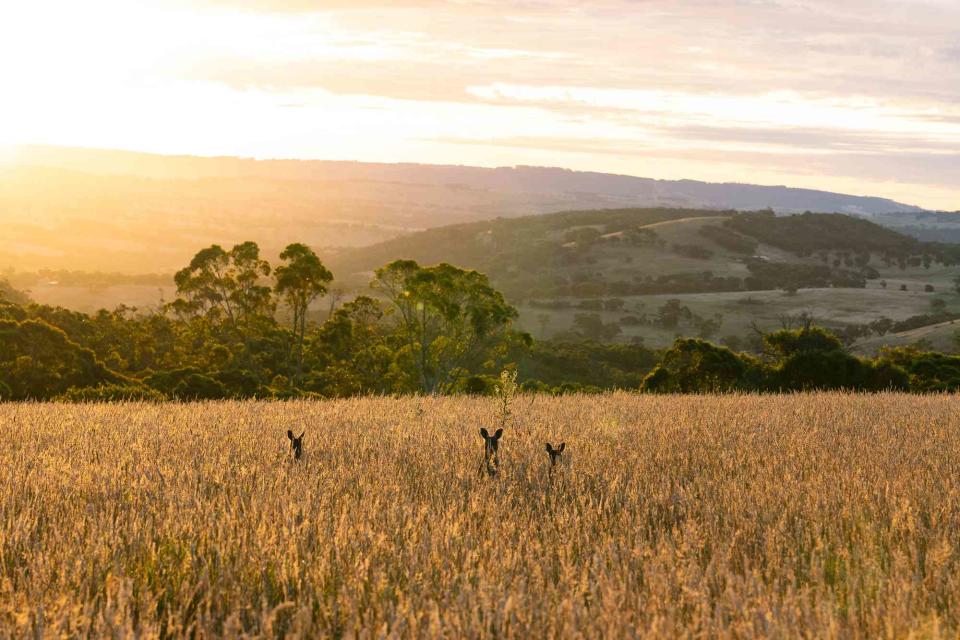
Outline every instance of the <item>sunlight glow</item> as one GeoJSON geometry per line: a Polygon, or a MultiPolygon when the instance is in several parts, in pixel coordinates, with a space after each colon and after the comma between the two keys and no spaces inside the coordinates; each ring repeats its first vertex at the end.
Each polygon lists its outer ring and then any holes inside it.
{"type": "MultiPolygon", "coordinates": [[[[836,80],[804,91],[791,76],[754,87],[702,88],[713,79],[765,77],[764,59],[746,59],[706,38],[685,37],[677,25],[684,11],[644,12],[633,17],[651,34],[620,54],[589,31],[629,34],[629,21],[615,20],[611,11],[557,10],[553,36],[536,9],[508,14],[463,3],[418,8],[416,1],[384,8],[371,3],[316,3],[325,10],[269,9],[276,3],[233,0],[34,0],[0,3],[0,144],[41,144],[116,148],[171,153],[429,162],[489,165],[538,163],[663,177],[755,181],[762,176],[797,185],[813,183],[827,189],[853,185],[855,192],[905,196],[911,202],[956,209],[960,192],[946,159],[960,151],[960,111],[948,95],[949,81],[898,93],[882,95],[836,80]],[[901,180],[879,160],[886,153],[891,168],[900,156],[921,166],[901,180]],[[647,46],[674,54],[672,69],[643,59],[647,46]],[[870,174],[839,158],[868,155],[879,168],[870,174]],[[811,174],[816,158],[838,157],[811,174]],[[510,38],[480,24],[514,31],[510,38]],[[584,43],[564,35],[581,33],[584,43]]],[[[842,39],[812,36],[804,66],[829,78],[830,69],[812,68],[822,51],[844,51],[842,39]]],[[[941,56],[952,55],[926,34],[931,79],[941,56]]],[[[722,10],[748,24],[763,12],[745,7],[722,10]]],[[[866,68],[860,53],[850,58],[851,78],[866,68]]],[[[917,11],[951,11],[950,4],[926,3],[917,11]]],[[[902,78],[905,72],[891,67],[891,77],[902,78]]]]}

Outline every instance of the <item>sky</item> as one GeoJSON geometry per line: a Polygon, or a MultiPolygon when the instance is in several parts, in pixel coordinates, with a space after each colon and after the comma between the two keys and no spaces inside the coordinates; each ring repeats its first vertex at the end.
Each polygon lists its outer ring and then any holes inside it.
{"type": "Polygon", "coordinates": [[[27,143],[185,154],[419,162],[486,166],[543,165],[662,178],[788,185],[887,197],[932,208],[960,211],[960,0],[480,0],[328,0],[1,0],[0,5],[0,146],[27,143]]]}

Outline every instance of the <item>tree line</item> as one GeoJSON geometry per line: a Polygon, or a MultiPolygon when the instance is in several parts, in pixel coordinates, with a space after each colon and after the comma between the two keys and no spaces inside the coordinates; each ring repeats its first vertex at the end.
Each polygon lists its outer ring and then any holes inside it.
{"type": "Polygon", "coordinates": [[[176,299],[150,311],[124,307],[87,314],[34,303],[24,294],[0,282],[0,400],[79,400],[340,397],[370,394],[492,393],[503,368],[516,370],[522,390],[555,393],[630,389],[654,392],[742,391],[781,391],[826,388],[867,390],[898,389],[920,391],[953,390],[960,387],[960,357],[905,348],[885,350],[877,359],[860,359],[846,352],[840,340],[826,330],[811,326],[766,334],[762,356],[747,355],[700,340],[679,340],[669,349],[657,352],[641,345],[611,344],[588,340],[535,341],[515,326],[517,312],[481,273],[446,264],[423,266],[412,260],[394,260],[373,272],[368,292],[339,305],[333,299],[325,316],[316,311],[318,300],[327,295],[334,276],[310,248],[297,242],[285,248],[276,267],[263,258],[256,242],[244,242],[227,249],[217,245],[203,249],[175,275],[176,299]]]}

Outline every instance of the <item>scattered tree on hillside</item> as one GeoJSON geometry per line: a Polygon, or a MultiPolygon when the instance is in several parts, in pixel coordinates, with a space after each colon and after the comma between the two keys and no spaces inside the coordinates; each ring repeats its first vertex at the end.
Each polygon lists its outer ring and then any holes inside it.
{"type": "Polygon", "coordinates": [[[621,334],[622,330],[618,322],[604,323],[600,315],[596,314],[576,314],[573,323],[573,331],[576,337],[586,340],[592,340],[600,342],[612,342],[617,336],[621,334]]]}

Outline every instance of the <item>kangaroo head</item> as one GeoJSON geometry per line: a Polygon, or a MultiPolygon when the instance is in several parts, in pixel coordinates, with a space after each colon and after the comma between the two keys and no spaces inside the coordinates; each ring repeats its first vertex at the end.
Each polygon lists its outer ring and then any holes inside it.
{"type": "Polygon", "coordinates": [[[287,434],[290,441],[293,453],[295,459],[300,459],[302,454],[303,439],[305,434],[305,431],[301,433],[299,437],[295,437],[292,430],[288,430],[287,434]]]}
{"type": "Polygon", "coordinates": [[[485,464],[488,475],[493,476],[497,473],[499,466],[498,450],[499,440],[503,433],[503,429],[498,429],[491,437],[485,428],[480,428],[480,434],[484,440],[484,459],[480,466],[481,472],[485,464]]]}
{"type": "Polygon", "coordinates": [[[565,442],[561,442],[555,449],[551,444],[552,443],[546,442],[546,450],[549,454],[551,467],[555,466],[559,462],[561,455],[565,448],[565,442]]]}
{"type": "Polygon", "coordinates": [[[480,434],[484,440],[485,452],[486,457],[492,457],[496,455],[498,451],[499,440],[503,433],[503,429],[498,429],[491,437],[485,428],[480,428],[480,434]]]}

